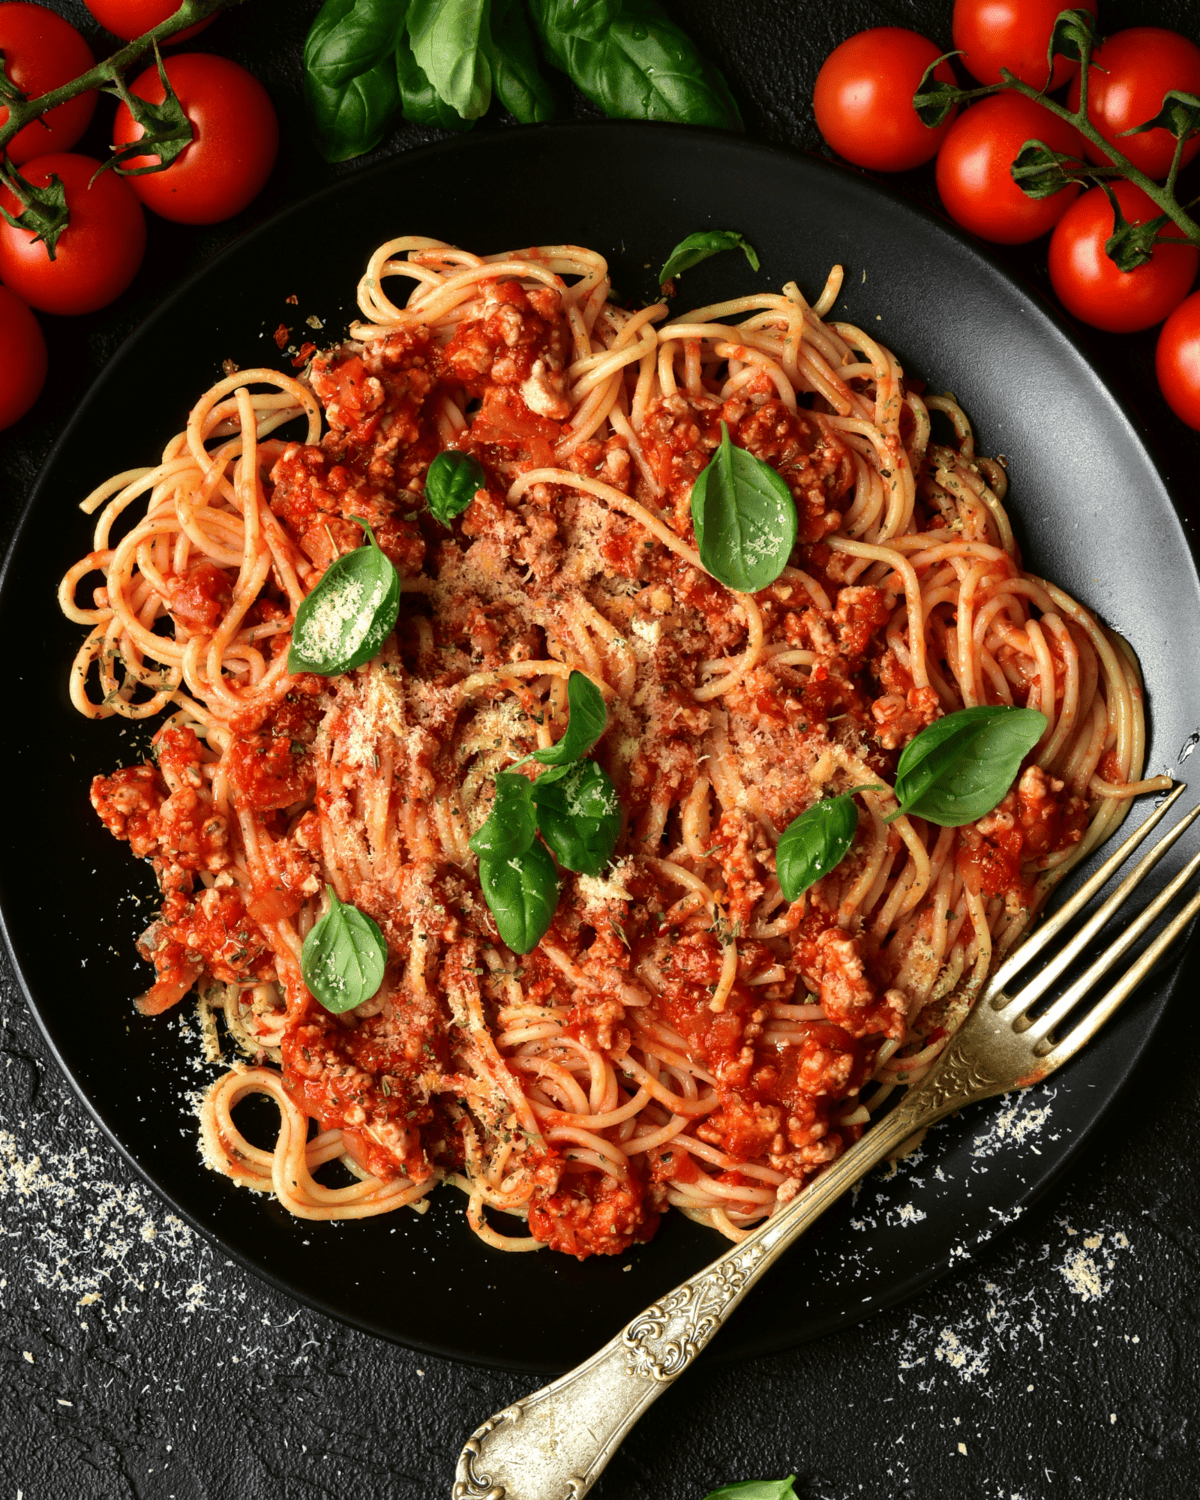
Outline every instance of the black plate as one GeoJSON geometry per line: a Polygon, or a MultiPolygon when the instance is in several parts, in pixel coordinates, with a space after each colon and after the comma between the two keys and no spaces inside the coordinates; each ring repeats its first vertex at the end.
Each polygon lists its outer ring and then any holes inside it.
{"type": "MultiPolygon", "coordinates": [[[[469,137],[414,152],[347,179],[237,241],[157,310],[109,364],[54,450],[25,514],[2,576],[0,630],[16,682],[8,697],[19,719],[0,740],[0,773],[14,803],[0,890],[5,933],[39,1024],[83,1100],[125,1155],[189,1222],[281,1289],[368,1330],[433,1353],[530,1370],[567,1367],[593,1350],[629,1316],[723,1249],[724,1241],[672,1214],[653,1243],[615,1261],[492,1253],[468,1231],[455,1192],[437,1193],[432,1210],[343,1225],[306,1224],[201,1167],[186,1095],[204,1082],[185,1020],[137,1018],[128,1001],[147,981],[131,945],[149,914],[150,874],[101,829],[86,800],[90,775],[132,758],[138,737],[117,721],[87,723],[68,707],[66,670],[81,633],[57,614],[52,595],[62,571],[90,547],[90,525],[74,504],[107,474],[152,460],[228,357],[244,367],[279,359],[270,335],[282,320],[303,340],[315,313],[335,339],[354,313],[354,288],[372,247],[398,233],[430,234],[485,252],[545,242],[577,241],[606,253],[623,294],[649,298],[665,255],[683,235],[703,226],[738,228],[759,248],[762,276],[728,253],[686,274],[681,306],[796,280],[814,296],[835,260],[848,272],[836,313],[877,334],[936,389],[953,389],[975,421],[982,451],[1009,458],[1013,506],[1030,564],[1081,597],[1134,644],[1145,670],[1153,723],[1150,768],[1171,768],[1200,720],[1200,583],[1172,503],[1129,417],[1052,315],[982,253],[925,213],[845,171],[739,139],[665,126],[583,125],[469,137]]],[[[1125,1009],[1094,1047],[1048,1087],[1003,1108],[986,1105],[940,1127],[921,1160],[837,1209],[746,1304],[713,1352],[729,1356],[778,1348],[858,1320],[926,1283],[1019,1212],[1060,1173],[1130,1073],[1167,1001],[1174,976],[1161,978],[1125,1009]]]]}

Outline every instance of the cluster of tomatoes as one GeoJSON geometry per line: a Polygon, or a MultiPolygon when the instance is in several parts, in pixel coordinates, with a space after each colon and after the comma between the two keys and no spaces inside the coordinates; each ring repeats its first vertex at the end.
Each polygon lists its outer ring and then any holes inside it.
{"type": "MultiPolygon", "coordinates": [[[[46,341],[31,308],[60,316],[87,313],[107,305],[129,286],[142,260],[146,244],[145,208],[169,220],[190,224],[216,223],[244,209],[262,188],[274,163],[278,142],[277,116],[265,89],[249,72],[223,57],[197,52],[171,55],[165,62],[167,76],[193,129],[194,139],[165,170],[122,176],[93,157],[70,151],[88,126],[97,103],[96,90],[78,95],[25,126],[9,143],[7,160],[33,188],[47,188],[56,177],[64,190],[69,221],[56,242],[54,257],[32,232],[0,219],[0,426],[10,426],[30,408],[43,386],[47,367],[46,341]]],[[[67,20],[42,5],[15,0],[0,4],[0,46],[7,78],[27,98],[36,98],[80,77],[95,65],[88,43],[67,20]]],[[[89,11],[112,35],[128,40],[145,33],[175,12],[178,0],[86,0],[89,11]]],[[[122,102],[111,125],[114,149],[137,141],[144,131],[122,102]]],[[[166,95],[155,64],[129,84],[130,94],[159,105],[166,95]]],[[[10,187],[0,187],[0,205],[15,217],[23,207],[10,187]]],[[[136,156],[123,164],[132,173],[158,161],[158,156],[136,156]]],[[[184,40],[208,24],[207,19],[169,39],[184,40]]],[[[0,125],[8,119],[8,110],[0,104],[0,125]]]]}
{"type": "MultiPolygon", "coordinates": [[[[1055,152],[1109,167],[1110,159],[1072,124],[1025,95],[1007,89],[985,96],[933,128],[921,122],[911,100],[940,51],[931,40],[901,28],[885,26],[850,37],[827,58],[816,81],[814,104],[818,127],[832,148],[855,164],[880,171],[903,171],[935,158],[937,190],[952,219],[986,241],[1018,245],[1050,234],[1048,261],[1052,287],[1067,310],[1089,325],[1120,334],[1145,329],[1165,321],[1156,355],[1160,387],[1173,410],[1188,424],[1200,429],[1200,293],[1188,297],[1200,262],[1200,251],[1170,223],[1159,234],[1150,259],[1128,271],[1120,270],[1104,248],[1118,225],[1106,189],[1070,183],[1047,197],[1030,198],[1011,177],[1011,166],[1026,141],[1038,140],[1055,152]]],[[[1200,48],[1179,34],[1151,26],[1116,32],[1094,51],[1088,77],[1087,119],[1100,135],[1155,183],[1169,178],[1177,139],[1165,128],[1125,133],[1158,116],[1168,90],[1200,96],[1200,48]]],[[[1055,20],[1067,0],[955,0],[952,29],[961,64],[981,85],[1001,84],[1001,68],[1039,92],[1048,84],[1048,48],[1055,20]]],[[[1161,207],[1135,183],[1118,177],[1109,184],[1127,224],[1145,224],[1161,215],[1161,207]]],[[[1079,63],[1056,56],[1049,91],[1077,113],[1080,100],[1079,63]]],[[[1186,165],[1200,150],[1200,134],[1185,140],[1179,164],[1186,165]]],[[[956,82],[950,65],[943,61],[933,76],[947,84],[956,82]]],[[[1096,0],[1073,0],[1074,7],[1096,14],[1096,0]]]]}

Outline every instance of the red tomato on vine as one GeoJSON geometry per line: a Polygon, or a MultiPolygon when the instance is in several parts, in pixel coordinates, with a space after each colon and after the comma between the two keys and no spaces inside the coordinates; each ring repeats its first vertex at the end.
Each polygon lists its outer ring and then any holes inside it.
{"type": "MultiPolygon", "coordinates": [[[[952,22],[953,45],[966,55],[960,60],[981,84],[1000,83],[1002,66],[1023,82],[1042,90],[1049,76],[1048,47],[1055,19],[1062,9],[1083,9],[1095,16],[1098,8],[1095,0],[1028,0],[955,0],[952,22]]],[[[1051,86],[1056,89],[1078,73],[1078,62],[1056,56],[1051,86]]]]}
{"type": "MultiPolygon", "coordinates": [[[[1157,27],[1136,27],[1114,34],[1094,53],[1089,75],[1088,118],[1100,135],[1150,177],[1163,180],[1171,167],[1176,141],[1164,127],[1128,136],[1122,133],[1159,115],[1164,94],[1170,90],[1200,95],[1200,48],[1182,35],[1157,27]]],[[[1186,165],[1200,150],[1200,136],[1193,136],[1184,146],[1182,161],[1186,165]]],[[[1084,143],[1089,158],[1096,163],[1108,163],[1108,158],[1091,142],[1084,143]]],[[[1071,109],[1078,109],[1080,89],[1077,77],[1068,96],[1071,109]]]]}
{"type": "MultiPolygon", "coordinates": [[[[95,60],[84,38],[68,21],[44,6],[19,0],[0,4],[0,50],[4,58],[4,71],[11,83],[28,98],[34,98],[66,84],[92,68],[95,60]]],[[[98,91],[92,90],[55,108],[23,128],[6,148],[10,161],[17,166],[45,153],[66,150],[80,138],[90,121],[96,105],[98,91]]],[[[8,120],[9,110],[0,103],[0,126],[8,120]]]]}
{"type": "MultiPolygon", "coordinates": [[[[1114,232],[1114,212],[1102,187],[1094,187],[1078,198],[1061,218],[1049,245],[1049,271],[1054,290],[1068,311],[1090,325],[1111,332],[1126,333],[1148,328],[1163,320],[1186,296],[1196,276],[1200,253],[1194,246],[1159,240],[1149,261],[1128,272],[1120,270],[1105,251],[1105,243],[1114,232]]],[[[1144,223],[1159,216],[1158,206],[1136,185],[1122,180],[1111,185],[1126,222],[1133,224],[1144,223]]],[[[1165,234],[1178,233],[1168,224],[1165,234]]]]}
{"type": "MultiPolygon", "coordinates": [[[[197,224],[217,222],[240,212],[261,190],[274,164],[278,145],[278,122],[267,91],[249,72],[223,57],[189,52],[165,60],[166,74],[195,132],[195,138],[165,170],[125,178],[140,202],[161,216],[179,222],[197,224]]],[[[156,65],[141,73],[129,92],[156,105],[164,101],[165,92],[156,65]]],[[[122,102],[114,120],[114,146],[136,142],[144,133],[122,102]]],[[[155,154],[130,158],[122,164],[128,171],[157,161],[155,154]]]]}
{"type": "Polygon", "coordinates": [[[44,385],[47,369],[47,350],[41,329],[31,310],[8,287],[0,286],[0,430],[9,427],[30,409],[44,385]]]}
{"type": "MultiPolygon", "coordinates": [[[[87,8],[98,22],[114,35],[127,41],[140,36],[168,18],[179,8],[177,0],[84,0],[87,8]]],[[[172,36],[162,45],[172,45],[192,37],[209,25],[215,17],[211,16],[172,36]]]]}
{"type": "MultiPolygon", "coordinates": [[[[838,46],[826,59],[817,77],[813,100],[817,124],[825,140],[838,153],[856,165],[880,171],[903,171],[924,163],[936,153],[949,127],[949,121],[933,129],[924,125],[912,107],[912,98],[927,68],[939,57],[939,50],[930,40],[902,27],[880,27],[856,34],[838,46]]],[[[954,80],[948,64],[940,65],[935,77],[951,84],[954,80]]]]}
{"type": "MultiPolygon", "coordinates": [[[[143,210],[125,183],[110,170],[93,179],[101,164],[93,158],[68,152],[36,158],[25,166],[22,175],[34,187],[47,187],[56,175],[65,189],[69,223],[58,238],[53,261],[45,245],[28,230],[0,220],[0,279],[32,307],[57,314],[82,314],[107,305],[128,286],[142,261],[146,235],[143,210]]],[[[19,214],[22,206],[10,189],[0,186],[0,202],[10,213],[19,214]]]]}
{"type": "Polygon", "coordinates": [[[984,98],[963,113],[951,126],[937,159],[937,187],[943,203],[953,220],[980,237],[998,243],[1023,243],[1049,233],[1080,191],[1076,185],[1067,186],[1046,199],[1029,198],[1012,178],[1010,168],[1026,140],[1039,139],[1059,153],[1081,156],[1083,138],[1075,127],[1048,112],[1041,105],[1017,93],[1003,92],[984,98]]]}
{"type": "Polygon", "coordinates": [[[1160,333],[1156,350],[1156,373],[1162,393],[1176,415],[1190,427],[1200,430],[1200,292],[1185,299],[1168,317],[1160,333]]]}

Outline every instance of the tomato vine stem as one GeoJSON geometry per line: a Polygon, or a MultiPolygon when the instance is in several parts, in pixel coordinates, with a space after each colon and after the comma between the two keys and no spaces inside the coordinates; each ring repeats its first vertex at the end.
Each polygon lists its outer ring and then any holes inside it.
{"type": "Polygon", "coordinates": [[[24,127],[56,107],[91,90],[119,84],[126,68],[154,49],[155,44],[225,8],[244,0],[184,0],[175,12],[149,31],[127,43],[111,56],[70,82],[31,99],[5,97],[9,117],[0,128],[0,155],[6,152],[9,143],[24,127]]]}

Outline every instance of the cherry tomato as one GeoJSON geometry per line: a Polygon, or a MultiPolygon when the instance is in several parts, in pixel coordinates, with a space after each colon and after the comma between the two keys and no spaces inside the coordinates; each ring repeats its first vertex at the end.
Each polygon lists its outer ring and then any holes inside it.
{"type": "MultiPolygon", "coordinates": [[[[1152,119],[1159,113],[1164,95],[1169,89],[1200,95],[1200,49],[1182,35],[1157,27],[1136,27],[1114,34],[1094,53],[1089,75],[1088,119],[1106,140],[1151,178],[1165,179],[1173,158],[1176,140],[1164,127],[1133,135],[1122,135],[1129,128],[1152,119]]],[[[1200,137],[1193,136],[1185,145],[1182,160],[1185,165],[1200,151],[1200,137]]],[[[1088,157],[1098,163],[1107,163],[1109,158],[1091,142],[1084,142],[1088,157]]],[[[1068,96],[1071,109],[1078,109],[1080,89],[1077,77],[1068,96]]]]}
{"type": "MultiPolygon", "coordinates": [[[[1016,78],[1041,90],[1046,85],[1048,73],[1048,48],[1054,22],[1061,9],[1080,8],[1096,16],[1096,0],[1036,0],[955,0],[952,22],[953,46],[966,54],[961,60],[975,79],[984,84],[1001,83],[1000,68],[1007,68],[1016,78]]],[[[1051,88],[1057,88],[1078,73],[1078,61],[1055,57],[1051,88]]]]}
{"type": "Polygon", "coordinates": [[[1177,416],[1192,428],[1200,429],[1200,292],[1188,297],[1171,313],[1160,332],[1156,352],[1156,368],[1159,385],[1165,398],[1177,416]]]}
{"type": "MultiPolygon", "coordinates": [[[[269,97],[259,81],[238,65],[219,56],[191,52],[173,57],[165,62],[166,73],[195,131],[195,138],[166,170],[125,179],[144,205],[163,217],[182,223],[202,224],[227,219],[241,210],[260,192],[274,163],[278,144],[278,122],[269,97]]],[[[140,74],[130,92],[152,103],[161,103],[166,94],[155,66],[140,74]]],[[[139,139],[144,133],[123,103],[118,107],[114,123],[114,143],[117,147],[139,139]]],[[[133,169],[158,160],[157,155],[131,158],[124,166],[133,169]]]]}
{"type": "MultiPolygon", "coordinates": [[[[100,24],[112,34],[126,41],[142,35],[168,18],[179,8],[178,0],[85,0],[86,7],[100,24]]],[[[173,45],[195,35],[209,25],[215,17],[211,16],[172,36],[163,45],[173,45]]]]}
{"type": "Polygon", "coordinates": [[[47,369],[47,351],[41,328],[28,306],[6,287],[0,285],[0,430],[9,427],[30,409],[44,385],[47,369]]]}
{"type": "MultiPolygon", "coordinates": [[[[91,157],[61,152],[34,159],[24,169],[23,176],[33,187],[47,187],[53,174],[62,181],[70,220],[57,242],[55,260],[50,259],[46,247],[27,230],[0,221],[0,278],[29,305],[54,314],[81,314],[107,305],[129,285],[141,262],[145,246],[145,221],[140,205],[125,183],[110,170],[92,181],[101,164],[91,157]]],[[[22,208],[11,190],[0,187],[0,202],[13,215],[22,208]]]]}
{"type": "MultiPolygon", "coordinates": [[[[85,40],[67,20],[41,5],[16,0],[0,4],[0,46],[8,79],[29,99],[68,83],[93,67],[95,61],[85,40]]],[[[99,95],[92,90],[59,106],[23,128],[10,143],[7,152],[12,163],[18,166],[37,156],[67,149],[79,139],[90,121],[99,95]]],[[[8,109],[0,105],[0,126],[8,120],[8,109]]]]}
{"type": "MultiPolygon", "coordinates": [[[[900,171],[913,168],[934,157],[949,127],[949,120],[934,129],[923,125],[912,106],[912,98],[927,67],[939,57],[939,49],[930,41],[912,31],[897,27],[880,27],[858,33],[839,45],[824,61],[815,84],[814,103],[817,124],[825,140],[838,153],[856,165],[880,171],[900,171]]],[[[955,82],[948,64],[942,64],[935,75],[940,81],[955,82]]]]}
{"type": "Polygon", "coordinates": [[[1038,139],[1057,152],[1081,156],[1083,139],[1076,128],[1020,94],[1004,92],[984,98],[961,115],[953,124],[938,155],[936,171],[938,191],[948,212],[957,223],[983,238],[997,243],[1023,243],[1050,232],[1079,192],[1078,185],[1069,185],[1044,200],[1026,196],[1011,176],[1010,167],[1026,140],[1038,139]]]}
{"type": "MultiPolygon", "coordinates": [[[[1055,229],[1049,248],[1049,271],[1054,290],[1066,308],[1084,322],[1111,332],[1131,332],[1153,326],[1167,316],[1186,296],[1195,277],[1200,253],[1194,246],[1159,242],[1150,261],[1129,272],[1120,271],[1103,248],[1114,229],[1114,214],[1103,189],[1097,186],[1083,194],[1070,206],[1055,229]]],[[[1158,207],[1141,189],[1124,180],[1111,184],[1124,217],[1128,223],[1143,223],[1159,215],[1158,207]]]]}

